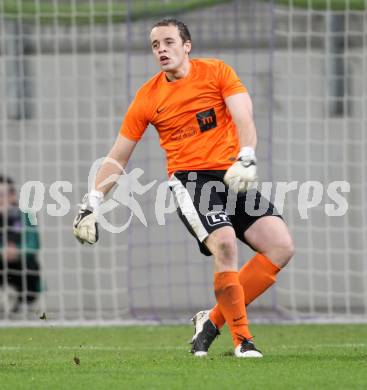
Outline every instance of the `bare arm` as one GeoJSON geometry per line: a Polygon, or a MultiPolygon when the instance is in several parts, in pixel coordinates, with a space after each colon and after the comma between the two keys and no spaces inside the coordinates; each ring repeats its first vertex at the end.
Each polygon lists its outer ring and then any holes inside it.
{"type": "Polygon", "coordinates": [[[82,244],[86,243],[93,244],[98,241],[98,225],[97,220],[99,209],[104,197],[110,190],[119,178],[128,162],[131,155],[137,143],[119,135],[116,140],[107,157],[103,162],[96,175],[94,186],[89,193],[85,195],[79,209],[78,213],[74,220],[73,227],[73,231],[75,236],[82,244]]]}
{"type": "Polygon", "coordinates": [[[122,172],[123,168],[125,168],[134,149],[137,143],[137,142],[129,140],[129,139],[123,136],[119,135],[116,140],[109,153],[107,157],[101,166],[97,173],[95,181],[95,189],[101,192],[105,195],[109,192],[118,179],[122,172]]]}
{"type": "Polygon", "coordinates": [[[253,109],[251,97],[248,93],[239,93],[225,98],[225,103],[228,109],[237,128],[240,144],[240,148],[245,147],[250,147],[255,150],[257,143],[257,139],[256,128],[253,119],[253,109]]]}
{"type": "Polygon", "coordinates": [[[255,151],[257,140],[256,128],[253,120],[251,99],[248,93],[239,93],[225,98],[225,102],[235,124],[237,129],[240,146],[240,150],[235,163],[230,167],[228,169],[224,177],[224,181],[235,193],[248,191],[252,182],[256,181],[257,177],[257,172],[255,151]]]}

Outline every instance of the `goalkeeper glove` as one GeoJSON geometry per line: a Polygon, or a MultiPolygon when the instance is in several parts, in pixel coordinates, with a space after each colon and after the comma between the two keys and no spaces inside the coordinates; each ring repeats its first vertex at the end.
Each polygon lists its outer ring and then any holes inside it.
{"type": "Polygon", "coordinates": [[[73,231],[76,238],[83,244],[86,242],[90,244],[95,244],[98,240],[98,229],[97,216],[99,208],[104,196],[103,193],[95,190],[93,190],[89,193],[84,196],[77,215],[74,220],[73,225],[73,231]]]}
{"type": "Polygon", "coordinates": [[[250,147],[242,147],[239,153],[237,161],[230,167],[228,169],[224,177],[224,181],[230,189],[237,193],[247,191],[250,187],[251,183],[257,180],[257,173],[256,175],[257,167],[257,161],[254,149],[250,147]]]}

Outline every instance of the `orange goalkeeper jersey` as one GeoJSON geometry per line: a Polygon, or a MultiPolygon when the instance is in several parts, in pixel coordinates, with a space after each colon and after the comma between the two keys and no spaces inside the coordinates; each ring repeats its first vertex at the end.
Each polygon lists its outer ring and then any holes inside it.
{"type": "Polygon", "coordinates": [[[225,170],[231,165],[239,150],[239,142],[236,129],[223,99],[229,96],[247,91],[232,68],[222,61],[215,59],[192,59],[190,71],[186,77],[173,82],[167,80],[164,72],[160,72],[154,76],[139,89],[127,112],[120,129],[120,134],[131,140],[136,141],[140,140],[150,122],[158,131],[161,147],[166,151],[168,175],[180,170],[225,170]]]}

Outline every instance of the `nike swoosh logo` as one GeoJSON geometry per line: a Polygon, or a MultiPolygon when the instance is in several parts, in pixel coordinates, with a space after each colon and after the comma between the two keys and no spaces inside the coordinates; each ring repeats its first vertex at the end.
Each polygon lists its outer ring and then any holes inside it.
{"type": "Polygon", "coordinates": [[[234,320],[232,321],[236,322],[242,319],[243,318],[245,317],[243,316],[240,317],[232,319],[234,320]]]}
{"type": "Polygon", "coordinates": [[[166,109],[164,108],[158,109],[158,107],[156,111],[158,114],[164,110],[166,109]]]}
{"type": "Polygon", "coordinates": [[[248,163],[243,163],[242,165],[246,168],[247,168],[253,165],[255,166],[257,164],[253,161],[252,161],[248,163]]]}

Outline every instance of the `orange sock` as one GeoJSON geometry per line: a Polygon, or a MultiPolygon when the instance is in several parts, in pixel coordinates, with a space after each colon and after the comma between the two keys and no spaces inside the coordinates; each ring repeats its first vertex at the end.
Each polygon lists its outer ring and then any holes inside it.
{"type": "Polygon", "coordinates": [[[251,339],[252,337],[248,328],[248,324],[245,305],[244,291],[239,281],[239,275],[237,271],[230,271],[226,272],[214,273],[214,286],[215,294],[220,311],[223,315],[232,335],[233,342],[235,347],[241,343],[241,338],[251,339]]]}
{"type": "MultiPolygon", "coordinates": [[[[276,280],[276,275],[280,270],[280,268],[264,255],[258,253],[243,266],[239,272],[239,281],[245,292],[245,304],[248,305],[271,286],[276,280]]],[[[212,322],[215,324],[218,329],[222,328],[225,322],[225,318],[222,314],[220,308],[217,303],[211,311],[209,316],[212,322]]]]}

